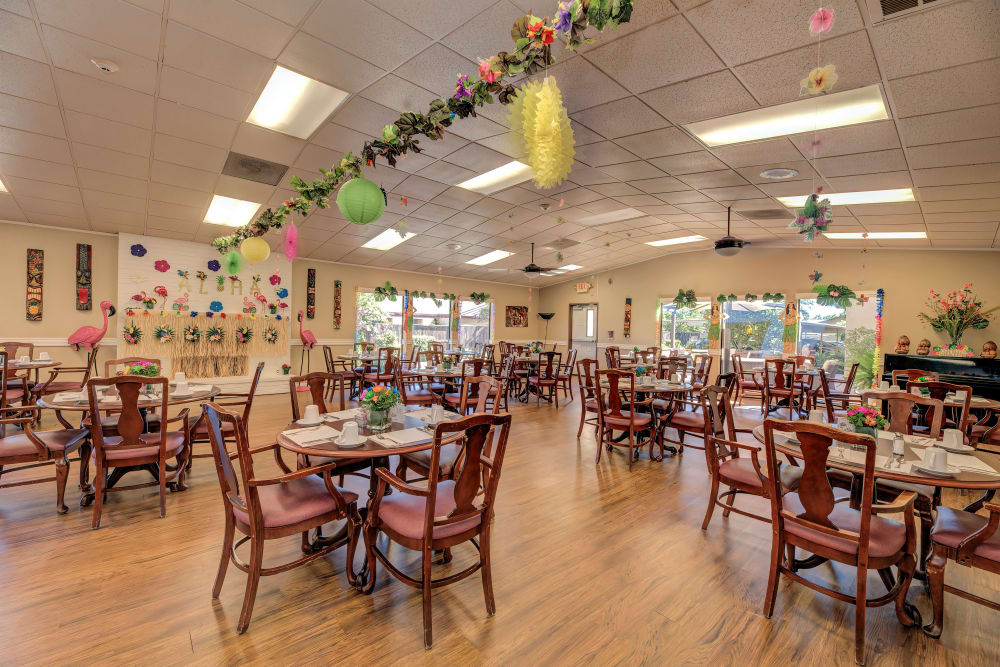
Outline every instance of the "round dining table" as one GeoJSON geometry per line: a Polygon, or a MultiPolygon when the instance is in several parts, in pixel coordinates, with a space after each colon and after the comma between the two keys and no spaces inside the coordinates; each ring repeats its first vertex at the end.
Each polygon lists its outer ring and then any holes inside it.
{"type": "MultiPolygon", "coordinates": [[[[661,380],[657,380],[654,384],[646,385],[635,383],[635,393],[653,395],[666,399],[666,405],[663,413],[665,417],[672,414],[676,397],[693,391],[693,386],[688,383],[674,383],[661,380]]],[[[668,444],[664,449],[668,450],[673,454],[677,454],[677,448],[668,444]]],[[[609,384],[602,379],[600,383],[601,389],[609,389],[609,384]]],[[[630,392],[632,388],[619,385],[619,391],[630,392]]],[[[659,428],[665,428],[667,424],[662,424],[659,428]]],[[[624,434],[621,439],[625,438],[628,434],[624,434]]],[[[659,456],[656,461],[663,460],[659,456]]],[[[651,409],[650,414],[654,414],[651,409]]]]}
{"type": "Polygon", "coordinates": [[[52,360],[35,360],[28,362],[24,362],[14,359],[9,359],[7,365],[9,371],[34,370],[34,376],[33,385],[37,387],[40,383],[39,378],[39,370],[44,369],[55,368],[63,365],[63,362],[52,360]]]}

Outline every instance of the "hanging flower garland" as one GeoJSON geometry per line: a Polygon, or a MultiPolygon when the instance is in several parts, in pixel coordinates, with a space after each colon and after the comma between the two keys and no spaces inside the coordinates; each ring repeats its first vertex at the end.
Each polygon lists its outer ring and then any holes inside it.
{"type": "Polygon", "coordinates": [[[719,294],[715,300],[720,303],[731,302],[735,302],[738,298],[736,294],[730,293],[729,295],[719,294]]]}
{"type": "Polygon", "coordinates": [[[762,296],[762,301],[769,303],[775,303],[784,301],[784,295],[781,293],[775,293],[765,292],[762,296]]]}
{"type": "MultiPolygon", "coordinates": [[[[195,343],[199,342],[202,336],[202,332],[199,327],[191,325],[184,328],[183,335],[185,341],[191,343],[195,343]]],[[[192,316],[196,315],[192,312],[192,316]]]]}
{"type": "Polygon", "coordinates": [[[159,325],[154,330],[154,338],[161,343],[169,343],[173,341],[175,337],[175,330],[168,326],[159,325]]]}
{"type": "Polygon", "coordinates": [[[476,305],[480,305],[484,303],[489,300],[490,296],[488,293],[483,292],[479,293],[473,291],[469,296],[471,301],[476,305]]]}
{"type": "Polygon", "coordinates": [[[262,337],[264,341],[270,344],[274,344],[277,343],[279,337],[279,333],[276,329],[272,327],[268,327],[264,332],[262,337]]]}
{"type": "Polygon", "coordinates": [[[133,322],[128,322],[123,329],[123,338],[128,345],[137,345],[141,341],[143,334],[142,330],[133,322]]]}
{"type": "Polygon", "coordinates": [[[687,290],[679,289],[677,296],[674,297],[673,302],[676,309],[686,308],[693,308],[697,306],[697,302],[694,290],[687,290]]]}
{"type": "MultiPolygon", "coordinates": [[[[215,239],[211,244],[221,253],[227,253],[248,238],[262,236],[269,231],[282,229],[291,214],[306,215],[313,205],[322,209],[328,208],[330,194],[351,178],[360,177],[363,165],[374,166],[377,159],[382,158],[392,167],[409,152],[421,153],[418,137],[426,137],[432,141],[440,139],[455,120],[477,115],[476,108],[495,101],[505,105],[514,101],[516,88],[503,80],[536,73],[552,63],[552,45],[558,35],[566,39],[566,48],[571,50],[594,40],[583,35],[591,27],[599,32],[630,21],[634,0],[575,0],[561,3],[554,23],[528,15],[518,18],[510,31],[515,44],[513,53],[501,52],[481,65],[477,80],[462,74],[456,86],[456,94],[449,99],[433,99],[426,113],[405,112],[392,124],[383,129],[382,137],[365,143],[358,156],[348,152],[332,170],[320,169],[321,176],[309,184],[296,176],[291,176],[290,183],[300,196],[261,212],[255,220],[235,230],[233,234],[215,239]]],[[[555,173],[549,165],[548,177],[555,173]]]]}
{"type": "Polygon", "coordinates": [[[807,242],[814,240],[816,231],[826,231],[832,221],[832,207],[828,198],[819,201],[819,195],[813,193],[807,199],[803,208],[797,210],[795,220],[789,224],[788,229],[797,229],[800,234],[804,234],[807,242]]]}
{"type": "Polygon", "coordinates": [[[882,319],[884,303],[884,289],[879,288],[876,292],[875,337],[875,347],[873,355],[872,372],[872,387],[877,388],[880,383],[881,375],[882,357],[881,353],[882,333],[882,319]]]}
{"type": "Polygon", "coordinates": [[[749,292],[744,295],[744,301],[751,302],[751,303],[757,300],[758,296],[749,292]]]}
{"type": "Polygon", "coordinates": [[[374,289],[374,300],[377,302],[388,300],[393,301],[398,297],[398,290],[387,280],[383,286],[379,286],[374,289]]]}

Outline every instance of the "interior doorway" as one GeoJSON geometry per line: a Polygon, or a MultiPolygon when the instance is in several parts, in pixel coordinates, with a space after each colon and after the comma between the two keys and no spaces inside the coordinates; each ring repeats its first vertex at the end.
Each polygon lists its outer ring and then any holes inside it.
{"type": "Polygon", "coordinates": [[[597,304],[570,304],[570,347],[578,349],[578,359],[597,359],[597,304]]]}

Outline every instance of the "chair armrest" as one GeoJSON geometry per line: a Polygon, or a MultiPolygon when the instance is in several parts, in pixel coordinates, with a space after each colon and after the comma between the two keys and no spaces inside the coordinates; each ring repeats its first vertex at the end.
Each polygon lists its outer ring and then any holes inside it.
{"type": "Polygon", "coordinates": [[[735,458],[739,457],[738,451],[743,450],[747,451],[749,455],[748,457],[763,486],[767,484],[767,478],[761,470],[758,458],[760,450],[754,446],[725,439],[710,437],[711,440],[716,447],[721,445],[729,448],[731,455],[735,458]]]}
{"type": "Polygon", "coordinates": [[[214,403],[217,399],[224,398],[249,398],[250,394],[247,392],[243,393],[231,392],[224,392],[218,394],[209,400],[214,403]]]}
{"type": "Polygon", "coordinates": [[[189,420],[190,414],[190,408],[185,408],[180,412],[175,417],[166,419],[164,423],[171,423],[184,420],[185,421],[189,420]]]}
{"type": "Polygon", "coordinates": [[[25,406],[12,406],[0,407],[0,424],[23,424],[28,423],[34,420],[34,416],[18,417],[4,417],[5,412],[14,414],[30,412],[33,413],[40,412],[41,408],[36,405],[27,405],[25,406]]]}
{"type": "Polygon", "coordinates": [[[376,468],[375,471],[377,476],[382,480],[399,491],[423,497],[429,496],[429,491],[424,487],[419,487],[404,481],[388,470],[383,468],[376,468]]]}
{"type": "Polygon", "coordinates": [[[958,545],[956,557],[956,561],[962,564],[966,564],[972,557],[978,546],[993,536],[1000,525],[1000,505],[992,502],[985,503],[984,507],[990,512],[990,516],[986,525],[977,531],[964,538],[958,545]]]}
{"type": "Polygon", "coordinates": [[[298,470],[275,477],[267,478],[253,478],[248,481],[248,485],[257,487],[285,483],[313,475],[318,473],[322,473],[327,470],[331,470],[337,466],[337,462],[330,462],[324,464],[302,468],[298,470]]]}
{"type": "Polygon", "coordinates": [[[873,515],[888,513],[896,513],[903,512],[910,508],[917,497],[916,493],[908,491],[899,495],[892,503],[884,504],[873,504],[871,510],[873,515]]]}

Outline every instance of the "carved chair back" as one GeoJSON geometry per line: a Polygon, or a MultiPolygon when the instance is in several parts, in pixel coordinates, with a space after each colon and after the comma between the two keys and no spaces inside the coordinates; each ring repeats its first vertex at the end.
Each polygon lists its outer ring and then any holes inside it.
{"type": "MultiPolygon", "coordinates": [[[[142,393],[147,384],[160,389],[159,405],[155,405],[162,417],[159,424],[159,437],[160,459],[165,458],[169,387],[167,378],[126,375],[113,377],[89,379],[87,389],[91,415],[98,415],[100,410],[109,408],[106,404],[102,406],[97,395],[97,387],[114,387],[117,392],[120,403],[120,411],[116,428],[116,433],[122,440],[107,447],[116,451],[146,447],[151,446],[145,436],[151,435],[144,432],[146,424],[138,405],[142,393]]],[[[91,440],[99,461],[103,456],[106,439],[99,419],[91,419],[91,440]]],[[[142,396],[141,400],[149,403],[157,399],[152,397],[142,396]]]]}
{"type": "Polygon", "coordinates": [[[620,347],[616,346],[607,346],[605,350],[606,362],[607,368],[612,369],[616,369],[621,367],[620,347]]]}
{"type": "Polygon", "coordinates": [[[941,400],[905,392],[882,392],[866,391],[861,394],[862,402],[867,403],[871,400],[883,400],[887,406],[888,417],[888,426],[886,430],[908,434],[912,434],[912,429],[916,405],[925,406],[929,421],[927,425],[929,426],[928,437],[935,438],[940,437],[943,418],[943,404],[941,400]]]}

